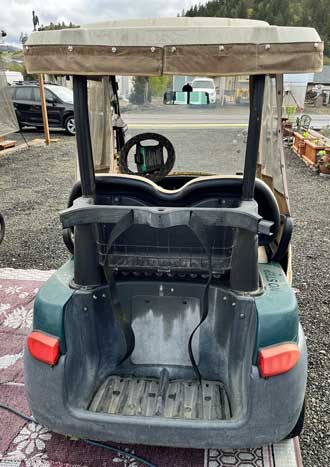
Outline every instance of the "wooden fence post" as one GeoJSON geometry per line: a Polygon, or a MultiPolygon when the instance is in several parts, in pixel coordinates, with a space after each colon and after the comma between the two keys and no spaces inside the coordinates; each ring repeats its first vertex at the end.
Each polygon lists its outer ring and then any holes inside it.
{"type": "Polygon", "coordinates": [[[41,73],[39,76],[39,86],[41,102],[42,110],[43,125],[44,127],[45,141],[46,145],[50,145],[50,137],[48,121],[47,108],[46,100],[45,96],[44,83],[43,76],[41,73]]]}

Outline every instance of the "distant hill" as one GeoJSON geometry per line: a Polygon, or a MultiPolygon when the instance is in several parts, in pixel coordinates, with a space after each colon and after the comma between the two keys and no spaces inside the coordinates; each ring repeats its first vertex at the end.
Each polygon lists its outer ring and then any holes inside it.
{"type": "Polygon", "coordinates": [[[23,51],[19,48],[14,46],[8,45],[0,44],[0,52],[6,52],[13,53],[23,51]]]}
{"type": "Polygon", "coordinates": [[[182,12],[182,16],[201,16],[222,17],[245,18],[261,20],[280,26],[306,26],[316,28],[325,44],[325,56],[330,57],[330,0],[320,0],[315,2],[315,0],[210,0],[205,3],[196,2],[196,4],[187,10],[182,12]]]}
{"type": "Polygon", "coordinates": [[[24,61],[23,50],[17,47],[13,46],[8,46],[0,45],[0,60],[2,61],[2,65],[6,70],[19,72],[23,74],[24,77],[27,77],[26,70],[25,71],[24,61]]]}

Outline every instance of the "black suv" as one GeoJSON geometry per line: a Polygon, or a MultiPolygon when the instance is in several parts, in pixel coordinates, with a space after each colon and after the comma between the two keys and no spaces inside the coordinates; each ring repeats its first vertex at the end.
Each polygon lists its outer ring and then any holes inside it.
{"type": "MultiPolygon", "coordinates": [[[[71,135],[75,135],[75,125],[73,109],[73,94],[72,90],[61,86],[50,84],[45,84],[45,91],[49,127],[56,128],[63,128],[71,135]]],[[[43,125],[39,85],[32,83],[24,83],[11,86],[10,90],[18,121],[20,128],[27,126],[31,126],[42,129],[43,125]]]]}

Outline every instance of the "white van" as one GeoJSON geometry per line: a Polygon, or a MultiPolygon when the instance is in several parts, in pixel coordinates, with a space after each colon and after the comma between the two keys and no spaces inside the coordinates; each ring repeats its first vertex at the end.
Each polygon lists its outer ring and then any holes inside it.
{"type": "Polygon", "coordinates": [[[7,83],[10,85],[16,82],[23,81],[24,81],[24,77],[23,77],[22,73],[14,71],[5,71],[5,75],[7,80],[7,83]]]}
{"type": "Polygon", "coordinates": [[[214,80],[210,78],[204,77],[197,77],[192,81],[192,85],[193,91],[206,92],[209,94],[209,98],[210,104],[216,104],[216,90],[214,80]]]}

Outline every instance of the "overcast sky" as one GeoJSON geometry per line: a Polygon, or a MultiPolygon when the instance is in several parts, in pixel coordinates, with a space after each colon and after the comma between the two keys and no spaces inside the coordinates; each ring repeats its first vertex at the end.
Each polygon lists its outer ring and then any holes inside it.
{"type": "Polygon", "coordinates": [[[115,19],[145,17],[173,16],[185,9],[198,2],[193,0],[0,0],[0,29],[4,29],[8,35],[5,42],[13,44],[18,43],[18,39],[21,32],[25,32],[29,33],[33,28],[32,19],[32,11],[34,10],[39,18],[40,24],[49,24],[51,21],[57,23],[58,21],[68,23],[71,21],[76,24],[85,24],[90,22],[101,21],[109,19],[115,19]]]}

